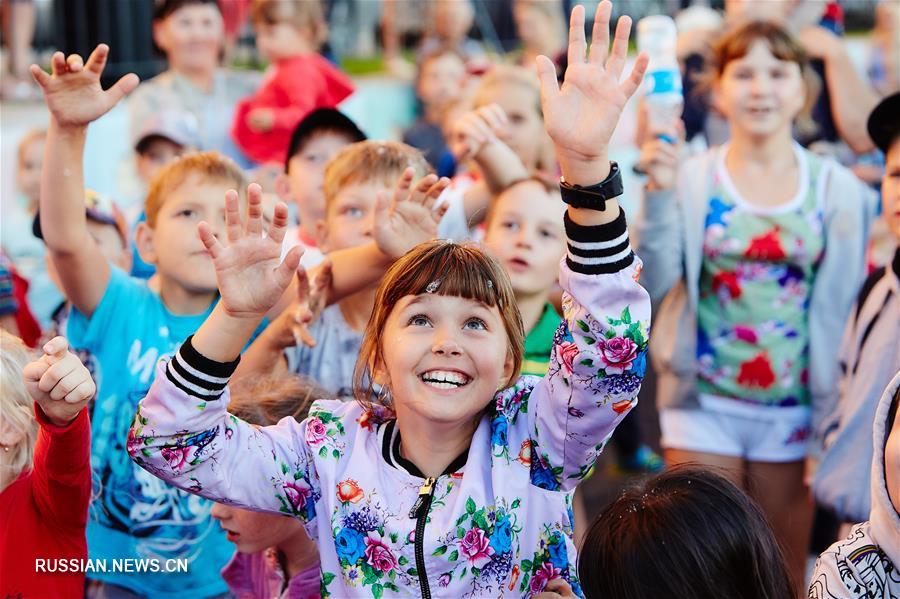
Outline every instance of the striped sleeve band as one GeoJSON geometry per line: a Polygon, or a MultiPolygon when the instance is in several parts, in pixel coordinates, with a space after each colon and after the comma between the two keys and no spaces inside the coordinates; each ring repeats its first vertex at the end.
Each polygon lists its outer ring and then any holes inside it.
{"type": "Polygon", "coordinates": [[[215,400],[221,396],[230,378],[240,361],[240,356],[232,362],[224,363],[212,360],[199,353],[192,345],[193,336],[189,336],[166,366],[166,375],[173,384],[185,393],[203,400],[215,400]]]}
{"type": "Polygon", "coordinates": [[[634,254],[630,246],[624,211],[620,210],[619,216],[613,221],[602,225],[585,226],[574,223],[567,213],[564,218],[565,227],[568,240],[567,266],[573,271],[585,274],[608,274],[617,272],[629,266],[634,261],[634,254]]]}

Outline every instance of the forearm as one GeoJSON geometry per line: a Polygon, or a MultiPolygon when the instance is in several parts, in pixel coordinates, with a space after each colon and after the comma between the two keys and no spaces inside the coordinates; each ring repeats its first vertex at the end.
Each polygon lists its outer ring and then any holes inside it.
{"type": "MultiPolygon", "coordinates": [[[[372,242],[362,246],[328,253],[328,259],[332,265],[332,284],[327,294],[326,301],[328,305],[335,303],[346,297],[371,286],[379,281],[393,262],[392,258],[381,251],[375,243],[372,242]]],[[[314,280],[320,267],[315,267],[310,273],[310,279],[314,280]]]]}
{"type": "Polygon", "coordinates": [[[90,443],[90,422],[85,408],[70,422],[63,425],[53,424],[36,404],[35,413],[40,426],[35,450],[34,471],[35,488],[41,491],[36,493],[35,500],[42,513],[53,521],[67,525],[85,523],[87,519],[87,510],[91,494],[90,443]]]}
{"type": "Polygon", "coordinates": [[[234,378],[238,379],[251,376],[267,376],[278,370],[278,366],[284,361],[284,348],[273,341],[271,331],[274,327],[270,326],[255,340],[242,356],[240,364],[234,374],[234,378]]]}
{"type": "Polygon", "coordinates": [[[503,142],[492,142],[486,144],[482,150],[474,157],[474,161],[478,165],[491,196],[498,194],[515,181],[527,178],[530,174],[516,154],[503,142]]]}
{"type": "Polygon", "coordinates": [[[220,300],[209,316],[194,335],[192,345],[199,353],[213,361],[224,363],[234,362],[240,355],[242,350],[262,321],[264,315],[242,317],[230,315],[220,300]]]}
{"type": "Polygon", "coordinates": [[[89,237],[84,206],[83,154],[87,127],[63,128],[51,117],[47,133],[41,183],[40,208],[41,229],[46,245],[54,254],[75,254],[84,248],[89,237]]]}
{"type": "Polygon", "coordinates": [[[857,154],[863,154],[871,151],[876,148],[867,133],[866,119],[878,101],[877,96],[867,83],[860,77],[846,50],[842,47],[831,53],[825,61],[825,76],[832,107],[832,118],[841,137],[857,154]]]}

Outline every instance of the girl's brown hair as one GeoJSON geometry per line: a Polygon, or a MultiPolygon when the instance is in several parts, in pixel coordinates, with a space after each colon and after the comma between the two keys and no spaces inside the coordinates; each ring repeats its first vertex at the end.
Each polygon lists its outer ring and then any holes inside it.
{"type": "Polygon", "coordinates": [[[510,386],[515,382],[523,360],[525,335],[522,320],[508,276],[499,264],[474,244],[462,244],[441,240],[433,240],[419,245],[395,262],[388,271],[377,289],[373,312],[365,331],[360,353],[354,371],[354,397],[366,408],[370,402],[374,392],[373,369],[382,359],[382,333],[387,320],[398,301],[405,296],[429,293],[445,296],[456,296],[477,301],[492,307],[498,307],[509,343],[509,353],[513,361],[512,373],[505,385],[510,386]]]}
{"type": "Polygon", "coordinates": [[[810,67],[805,50],[786,28],[776,22],[764,20],[748,20],[741,23],[727,30],[716,40],[711,50],[708,72],[701,79],[701,89],[711,89],[713,82],[720,80],[728,63],[746,56],[755,42],[763,40],[774,57],[782,61],[794,62],[799,66],[807,91],[805,102],[796,119],[796,126],[803,135],[815,130],[817,126],[812,118],[811,112],[821,90],[821,81],[810,67]]]}
{"type": "Polygon", "coordinates": [[[286,372],[277,375],[257,376],[240,379],[230,384],[231,400],[228,407],[229,412],[248,423],[259,426],[268,426],[277,424],[281,419],[288,417],[301,421],[307,418],[312,402],[321,399],[334,399],[333,395],[319,386],[311,379],[286,372]]]}

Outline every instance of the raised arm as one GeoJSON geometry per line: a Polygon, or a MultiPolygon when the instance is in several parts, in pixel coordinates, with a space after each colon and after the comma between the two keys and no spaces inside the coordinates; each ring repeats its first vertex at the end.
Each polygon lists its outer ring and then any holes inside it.
{"type": "MultiPolygon", "coordinates": [[[[531,441],[532,483],[545,488],[570,489],[586,476],[618,422],[634,406],[645,369],[650,317],[650,302],[647,293],[637,282],[640,263],[629,246],[625,217],[615,200],[606,200],[605,209],[569,208],[566,217],[568,252],[561,269],[564,321],[556,335],[547,376],[531,391],[527,410],[531,441]]],[[[631,20],[627,16],[619,19],[611,52],[608,56],[611,3],[604,0],[597,9],[589,58],[585,58],[584,9],[580,5],[573,9],[569,33],[568,68],[561,90],[557,85],[552,61],[539,56],[538,65],[542,83],[542,103],[546,125],[556,149],[565,182],[586,187],[602,182],[612,173],[606,149],[625,104],[640,84],[648,60],[641,54],[630,74],[620,83],[626,56],[631,20]]]]}
{"type": "Polygon", "coordinates": [[[35,402],[35,412],[40,428],[36,444],[33,471],[34,501],[44,518],[62,527],[82,527],[86,524],[91,491],[90,449],[91,445],[90,424],[86,408],[87,402],[94,396],[96,388],[89,372],[75,355],[69,352],[67,339],[56,337],[43,346],[44,356],[24,367],[23,378],[26,389],[35,402]]]}
{"type": "Polygon", "coordinates": [[[100,44],[93,52],[85,64],[79,55],[73,54],[66,59],[61,52],[54,53],[51,61],[52,76],[33,64],[30,71],[42,89],[51,116],[47,134],[41,184],[40,215],[43,236],[67,296],[82,313],[90,317],[102,298],[109,281],[110,269],[102,253],[87,230],[84,204],[83,151],[88,124],[104,115],[138,84],[138,77],[133,74],[126,75],[105,92],[99,84],[109,51],[106,45],[100,44]]]}

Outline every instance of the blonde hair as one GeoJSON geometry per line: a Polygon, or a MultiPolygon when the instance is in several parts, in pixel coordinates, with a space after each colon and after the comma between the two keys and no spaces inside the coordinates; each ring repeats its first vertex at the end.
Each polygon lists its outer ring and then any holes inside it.
{"type": "Polygon", "coordinates": [[[284,23],[299,29],[308,28],[312,35],[312,42],[318,49],[328,38],[328,29],[320,0],[254,0],[251,11],[251,19],[253,23],[264,23],[270,25],[284,23]]]}
{"type": "Polygon", "coordinates": [[[372,314],[366,328],[353,375],[355,399],[364,407],[369,407],[374,390],[373,372],[375,367],[383,358],[383,343],[382,336],[386,322],[398,301],[405,296],[429,293],[445,296],[455,296],[478,301],[488,306],[498,306],[509,344],[509,354],[513,361],[512,374],[505,384],[510,387],[518,376],[523,358],[525,334],[522,320],[507,273],[496,261],[475,244],[469,243],[462,244],[441,240],[432,240],[418,245],[392,265],[382,280],[377,290],[372,314]],[[437,288],[429,292],[434,281],[439,281],[437,288]]]}
{"type": "Polygon", "coordinates": [[[47,133],[47,129],[34,129],[25,133],[18,143],[17,152],[17,160],[20,165],[24,159],[25,151],[29,145],[37,141],[43,141],[46,137],[47,133]]]}
{"type": "Polygon", "coordinates": [[[246,186],[246,180],[244,174],[234,161],[214,151],[187,154],[162,168],[152,180],[145,201],[145,213],[148,226],[154,229],[159,211],[175,188],[183,184],[192,177],[196,177],[202,181],[222,182],[226,188],[235,188],[243,199],[246,186]]]}
{"type": "Polygon", "coordinates": [[[230,386],[231,400],[228,407],[229,412],[248,423],[258,426],[268,426],[277,424],[281,419],[288,417],[300,421],[308,417],[309,410],[313,402],[320,399],[334,399],[333,395],[319,386],[311,379],[288,372],[275,375],[249,377],[232,382],[230,386]]]}
{"type": "Polygon", "coordinates": [[[13,479],[23,471],[32,468],[34,447],[38,431],[38,425],[34,416],[33,400],[26,390],[22,375],[23,369],[32,359],[31,354],[20,338],[0,329],[0,384],[0,415],[7,425],[23,435],[21,441],[2,453],[4,461],[2,468],[9,471],[13,479]]]}
{"type": "Polygon", "coordinates": [[[406,168],[414,167],[417,179],[433,171],[420,151],[408,145],[399,142],[367,140],[351,144],[345,147],[327,164],[324,176],[323,188],[326,205],[331,204],[341,189],[349,185],[371,183],[380,183],[392,188],[406,168]]]}

